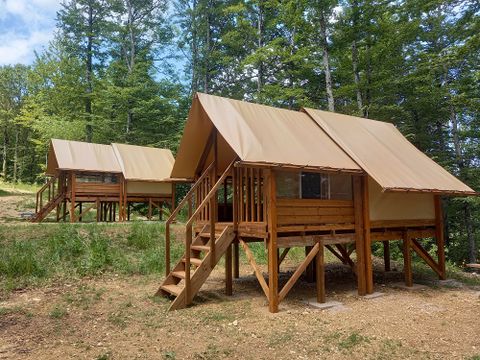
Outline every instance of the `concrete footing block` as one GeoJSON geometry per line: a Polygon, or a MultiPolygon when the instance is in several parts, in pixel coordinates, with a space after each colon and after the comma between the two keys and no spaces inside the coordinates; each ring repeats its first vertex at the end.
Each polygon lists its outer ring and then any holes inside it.
{"type": "Polygon", "coordinates": [[[335,301],[328,301],[324,303],[320,303],[315,299],[310,299],[306,301],[307,305],[308,305],[317,309],[324,310],[333,308],[338,307],[343,307],[343,305],[341,302],[335,301]]]}
{"type": "Polygon", "coordinates": [[[392,286],[399,289],[410,291],[423,291],[428,289],[428,286],[420,284],[416,284],[414,283],[411,287],[407,286],[403,283],[395,283],[397,284],[393,284],[392,286]]]}
{"type": "Polygon", "coordinates": [[[382,297],[383,297],[387,294],[380,292],[373,292],[375,293],[365,295],[364,297],[363,295],[363,298],[368,300],[370,299],[374,299],[382,297]]]}

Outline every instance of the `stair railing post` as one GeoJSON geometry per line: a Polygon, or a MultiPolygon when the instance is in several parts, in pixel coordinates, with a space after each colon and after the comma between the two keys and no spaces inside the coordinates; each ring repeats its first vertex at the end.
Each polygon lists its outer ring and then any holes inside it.
{"type": "Polygon", "coordinates": [[[185,305],[186,305],[190,304],[191,298],[190,300],[191,294],[191,288],[190,265],[191,252],[192,234],[192,226],[190,223],[187,227],[186,231],[185,262],[185,305]]]}
{"type": "MultiPolygon", "coordinates": [[[[217,210],[217,193],[216,189],[214,193],[211,197],[209,202],[210,212],[209,210],[210,220],[209,218],[210,226],[210,241],[211,267],[213,268],[215,266],[216,260],[215,262],[216,256],[215,251],[216,235],[215,226],[216,222],[217,210]]],[[[215,185],[217,181],[216,176],[216,164],[215,167],[212,169],[210,185],[211,186],[210,190],[212,190],[215,185]]]]}

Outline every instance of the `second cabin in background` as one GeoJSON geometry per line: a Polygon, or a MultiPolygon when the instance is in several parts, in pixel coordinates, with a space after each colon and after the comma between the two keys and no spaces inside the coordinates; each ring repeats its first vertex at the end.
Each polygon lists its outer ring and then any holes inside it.
{"type": "Polygon", "coordinates": [[[46,175],[50,177],[46,184],[38,191],[36,198],[36,212],[31,221],[39,222],[45,219],[51,211],[56,210],[56,222],[61,220],[73,222],[81,221],[87,212],[93,209],[97,210],[96,221],[124,221],[130,219],[130,205],[134,203],[148,203],[148,219],[152,218],[153,209],[157,207],[161,218],[164,203],[174,208],[175,189],[168,180],[174,163],[174,158],[170,150],[122,144],[107,145],[65,140],[52,139],[48,155],[46,175]]]}

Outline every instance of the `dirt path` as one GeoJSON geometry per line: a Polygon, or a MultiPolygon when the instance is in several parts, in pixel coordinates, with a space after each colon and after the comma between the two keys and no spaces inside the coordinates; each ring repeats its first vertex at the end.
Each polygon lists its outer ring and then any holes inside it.
{"type": "Polygon", "coordinates": [[[265,299],[249,267],[242,266],[242,278],[234,283],[234,297],[223,296],[223,275],[219,270],[209,279],[193,307],[167,314],[168,301],[152,297],[161,281],[152,277],[110,277],[15,293],[0,305],[0,359],[63,359],[68,358],[91,359],[315,359],[326,357],[334,359],[477,359],[480,354],[480,292],[468,287],[454,288],[431,287],[415,292],[394,288],[391,282],[376,287],[386,295],[370,300],[356,297],[354,280],[327,284],[330,299],[342,302],[343,307],[327,310],[319,310],[308,307],[303,301],[314,294],[314,286],[301,281],[282,304],[278,314],[268,314],[265,299]]]}
{"type": "Polygon", "coordinates": [[[34,202],[34,195],[27,193],[22,193],[20,192],[13,195],[8,195],[0,196],[0,223],[15,222],[23,221],[20,215],[21,212],[34,212],[35,203],[34,202]]]}

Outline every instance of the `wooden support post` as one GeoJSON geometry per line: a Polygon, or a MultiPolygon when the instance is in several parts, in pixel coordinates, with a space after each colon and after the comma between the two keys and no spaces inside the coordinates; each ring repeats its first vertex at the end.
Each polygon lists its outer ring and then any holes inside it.
{"type": "MultiPolygon", "coordinates": [[[[316,280],[314,279],[315,275],[315,270],[313,262],[311,262],[307,267],[305,273],[305,278],[307,282],[312,283],[316,280]]],[[[310,252],[312,250],[313,246],[306,246],[305,249],[305,256],[307,256],[310,252]]]]}
{"type": "Polygon", "coordinates": [[[440,195],[435,195],[434,199],[435,211],[435,235],[437,247],[438,263],[441,275],[438,277],[442,280],[446,280],[445,252],[444,226],[442,206],[441,197],[440,195]]]}
{"type": "Polygon", "coordinates": [[[390,254],[390,244],[388,240],[387,241],[383,241],[383,245],[384,261],[384,266],[385,272],[387,272],[391,271],[390,254]]]}
{"type": "Polygon", "coordinates": [[[148,214],[147,216],[148,220],[152,220],[152,200],[153,199],[149,198],[148,203],[148,214]]]}
{"type": "Polygon", "coordinates": [[[225,273],[226,287],[225,291],[227,296],[228,294],[230,297],[233,293],[233,289],[232,282],[233,284],[232,269],[232,245],[229,245],[225,253],[225,273]]]}
{"type": "Polygon", "coordinates": [[[268,261],[269,283],[269,311],[274,313],[278,312],[279,299],[278,288],[278,268],[277,245],[277,222],[276,199],[276,179],[274,170],[270,169],[269,174],[268,204],[268,261]]]}
{"type": "Polygon", "coordinates": [[[240,258],[239,251],[239,243],[237,239],[233,244],[234,249],[233,266],[233,277],[236,279],[240,278],[239,277],[239,256],[240,258]]]}
{"type": "Polygon", "coordinates": [[[82,222],[83,218],[81,215],[83,211],[82,210],[82,202],[80,202],[79,205],[79,221],[82,222]]]}
{"type": "Polygon", "coordinates": [[[130,221],[131,211],[131,205],[128,201],[127,203],[127,220],[130,221]]]}
{"type": "Polygon", "coordinates": [[[353,176],[353,188],[354,208],[355,230],[356,255],[357,259],[357,280],[358,294],[361,296],[366,295],[366,282],[365,273],[366,269],[365,264],[365,251],[363,221],[364,220],[363,213],[362,179],[360,176],[353,176]]]}
{"type": "Polygon", "coordinates": [[[70,221],[71,223],[75,222],[75,189],[76,177],[74,172],[71,172],[71,177],[70,175],[71,181],[71,187],[70,206],[70,221]]]}
{"type": "Polygon", "coordinates": [[[364,243],[365,250],[364,251],[365,270],[366,294],[372,294],[374,289],[373,282],[373,269],[371,247],[370,219],[369,204],[368,177],[368,175],[362,177],[362,195],[363,217],[364,243]]]}
{"type": "Polygon", "coordinates": [[[96,221],[99,222],[101,218],[101,204],[98,198],[96,200],[96,208],[97,212],[96,217],[96,221]]]}
{"type": "Polygon", "coordinates": [[[409,287],[413,286],[412,266],[411,255],[411,239],[410,235],[408,231],[404,231],[403,234],[403,245],[404,265],[405,285],[409,287]]]}
{"type": "Polygon", "coordinates": [[[170,211],[173,212],[175,210],[176,206],[175,207],[176,201],[175,202],[176,194],[176,183],[172,183],[172,189],[171,204],[170,211]]]}
{"type": "Polygon", "coordinates": [[[316,256],[315,261],[316,276],[317,298],[317,302],[322,303],[326,302],[325,287],[325,275],[324,252],[324,245],[322,239],[319,242],[319,249],[316,256]]]}

